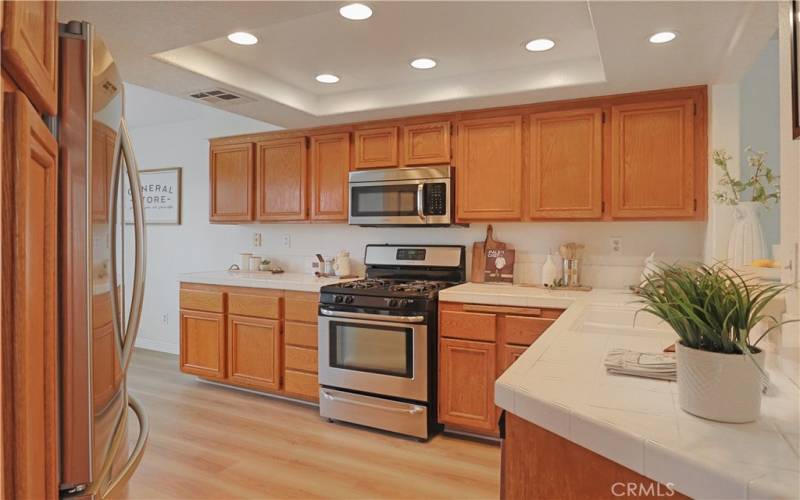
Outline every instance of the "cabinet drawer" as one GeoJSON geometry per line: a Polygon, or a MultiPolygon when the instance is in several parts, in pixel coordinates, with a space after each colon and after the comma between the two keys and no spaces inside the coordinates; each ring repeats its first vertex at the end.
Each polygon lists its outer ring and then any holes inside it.
{"type": "Polygon", "coordinates": [[[555,320],[546,318],[528,317],[507,315],[499,318],[500,329],[503,335],[503,342],[510,344],[514,344],[528,346],[534,342],[555,320]]]}
{"type": "Polygon", "coordinates": [[[224,311],[224,294],[220,291],[194,290],[181,289],[180,292],[180,308],[184,309],[223,313],[224,311]]]}
{"type": "Polygon", "coordinates": [[[496,314],[466,312],[447,310],[442,310],[440,318],[440,335],[444,337],[462,339],[468,340],[495,341],[496,337],[496,330],[495,326],[496,318],[496,314]]]}
{"type": "Polygon", "coordinates": [[[300,372],[286,369],[285,374],[284,389],[286,393],[301,396],[307,399],[318,401],[319,397],[319,391],[318,376],[315,374],[300,372]]]}
{"type": "Polygon", "coordinates": [[[318,348],[318,329],[316,324],[297,323],[286,321],[285,324],[285,343],[288,345],[292,345],[313,348],[318,348]]]}
{"type": "Polygon", "coordinates": [[[288,321],[296,321],[316,324],[318,313],[318,306],[319,298],[318,294],[300,293],[293,293],[287,292],[285,300],[285,319],[288,321]]]}
{"type": "Polygon", "coordinates": [[[272,296],[255,295],[240,293],[228,293],[228,310],[230,314],[276,319],[280,317],[280,298],[272,296]]]}
{"type": "Polygon", "coordinates": [[[317,373],[318,357],[317,350],[308,348],[285,345],[285,366],[287,370],[299,370],[308,372],[317,373]]]}

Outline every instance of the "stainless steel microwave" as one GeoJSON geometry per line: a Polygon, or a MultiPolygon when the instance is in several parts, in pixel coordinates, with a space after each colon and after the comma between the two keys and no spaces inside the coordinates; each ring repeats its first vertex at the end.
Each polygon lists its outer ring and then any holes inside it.
{"type": "Polygon", "coordinates": [[[442,226],[450,225],[454,222],[452,190],[453,186],[453,167],[449,165],[412,168],[398,168],[358,171],[349,173],[349,224],[367,226],[417,226],[421,225],[442,226]]]}

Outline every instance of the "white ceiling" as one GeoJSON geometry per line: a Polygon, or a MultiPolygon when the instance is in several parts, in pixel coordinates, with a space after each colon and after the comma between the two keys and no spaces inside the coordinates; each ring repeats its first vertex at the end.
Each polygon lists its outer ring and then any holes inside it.
{"type": "Polygon", "coordinates": [[[224,105],[222,109],[288,127],[293,127],[635,91],[738,80],[775,31],[777,19],[775,2],[369,2],[375,15],[360,23],[339,17],[340,2],[65,2],[60,5],[60,20],[80,19],[93,22],[117,59],[123,80],[180,97],[198,90],[220,86],[254,98],[254,102],[224,105]],[[523,49],[525,41],[542,36],[554,39],[558,45],[548,52],[532,53],[523,49]],[[238,46],[227,41],[226,34],[242,30],[255,34],[261,42],[253,46],[238,46]],[[663,45],[648,44],[648,35],[661,30],[678,31],[677,41],[663,45]],[[411,59],[424,56],[436,59],[439,65],[431,71],[414,70],[407,64],[411,59]],[[323,71],[339,75],[342,81],[334,86],[317,83],[313,77],[323,71]]]}

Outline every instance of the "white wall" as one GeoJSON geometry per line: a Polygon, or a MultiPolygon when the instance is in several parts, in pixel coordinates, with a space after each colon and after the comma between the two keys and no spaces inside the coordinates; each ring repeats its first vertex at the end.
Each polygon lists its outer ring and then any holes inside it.
{"type": "MultiPolygon", "coordinates": [[[[745,178],[750,176],[751,170],[746,163],[747,154],[743,149],[751,145],[754,150],[766,152],[766,162],[779,176],[780,172],[779,96],[778,69],[778,39],[771,39],[754,63],[739,83],[740,96],[740,155],[741,177],[745,178]]],[[[759,215],[768,249],[780,242],[780,208],[770,204],[770,210],[762,209],[759,215]]]]}
{"type": "MultiPolygon", "coordinates": [[[[183,167],[183,224],[179,226],[148,226],[148,257],[147,288],[138,346],[174,352],[178,351],[178,274],[184,272],[225,269],[237,260],[238,252],[252,252],[270,257],[288,271],[302,271],[306,259],[318,252],[330,258],[342,249],[349,250],[358,270],[362,270],[364,245],[370,243],[462,244],[470,248],[473,242],[484,238],[486,224],[475,224],[468,228],[364,228],[338,224],[212,225],[208,223],[208,138],[252,131],[270,130],[273,126],[208,108],[214,113],[184,113],[186,105],[202,106],[132,86],[128,96],[128,109],[144,110],[147,102],[158,102],[159,112],[168,117],[171,105],[182,110],[181,122],[166,122],[162,119],[142,119],[130,131],[141,169],[177,166],[183,167]],[[259,249],[251,246],[253,231],[262,233],[263,245],[259,249]],[[282,247],[283,234],[290,234],[291,248],[282,247]]],[[[560,243],[575,241],[587,244],[586,263],[583,270],[584,282],[599,287],[625,287],[636,282],[645,257],[653,250],[664,260],[701,260],[703,253],[705,222],[592,222],[554,223],[511,223],[495,224],[495,238],[513,244],[518,251],[515,279],[524,283],[538,280],[541,263],[549,250],[556,251],[560,243]],[[623,237],[622,252],[618,255],[610,254],[610,237],[623,237]]]]}

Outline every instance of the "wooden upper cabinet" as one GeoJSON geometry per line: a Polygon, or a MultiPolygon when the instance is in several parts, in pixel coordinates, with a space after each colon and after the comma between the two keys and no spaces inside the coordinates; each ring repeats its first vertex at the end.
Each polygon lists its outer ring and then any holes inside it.
{"type": "Polygon", "coordinates": [[[695,216],[696,198],[695,190],[694,99],[690,99],[629,104],[612,106],[611,129],[611,215],[615,218],[687,218],[695,216]]]}
{"type": "Polygon", "coordinates": [[[449,164],[451,159],[450,134],[450,121],[431,123],[403,126],[403,153],[402,164],[407,166],[414,165],[449,164]]]}
{"type": "Polygon", "coordinates": [[[307,219],[306,189],[307,179],[307,149],[305,137],[265,141],[257,143],[256,193],[256,219],[260,221],[291,221],[307,219]]]}
{"type": "Polygon", "coordinates": [[[2,364],[0,403],[3,409],[0,419],[3,435],[1,496],[5,498],[58,498],[58,488],[58,325],[57,320],[58,298],[57,276],[58,184],[57,142],[24,94],[19,90],[3,94],[2,136],[3,166],[0,172],[0,184],[3,220],[0,224],[3,266],[0,297],[3,359],[2,364]],[[12,484],[11,494],[5,487],[12,484]]]}
{"type": "Polygon", "coordinates": [[[210,150],[210,222],[230,222],[249,221],[253,219],[254,181],[253,146],[250,142],[241,144],[221,145],[213,145],[210,150]]]}
{"type": "Polygon", "coordinates": [[[355,169],[391,167],[398,166],[398,127],[387,127],[385,128],[357,130],[354,134],[355,150],[355,169]]]}
{"type": "Polygon", "coordinates": [[[540,113],[530,115],[529,157],[530,161],[529,218],[600,218],[602,213],[602,110],[598,108],[540,113]]]}
{"type": "Polygon", "coordinates": [[[7,1],[0,3],[0,7],[4,7],[2,38],[2,55],[3,67],[25,93],[40,112],[52,115],[57,114],[57,48],[58,38],[57,3],[53,1],[27,0],[29,1],[7,1]]]}
{"type": "Polygon", "coordinates": [[[338,133],[311,137],[310,154],[311,188],[311,220],[347,221],[348,217],[348,187],[350,164],[350,138],[348,133],[338,133]]]}
{"type": "Polygon", "coordinates": [[[479,119],[463,121],[458,124],[458,152],[456,165],[457,191],[456,204],[458,221],[503,220],[520,220],[522,215],[521,201],[522,197],[522,157],[521,132],[522,118],[518,116],[506,116],[495,118],[479,119]]]}

